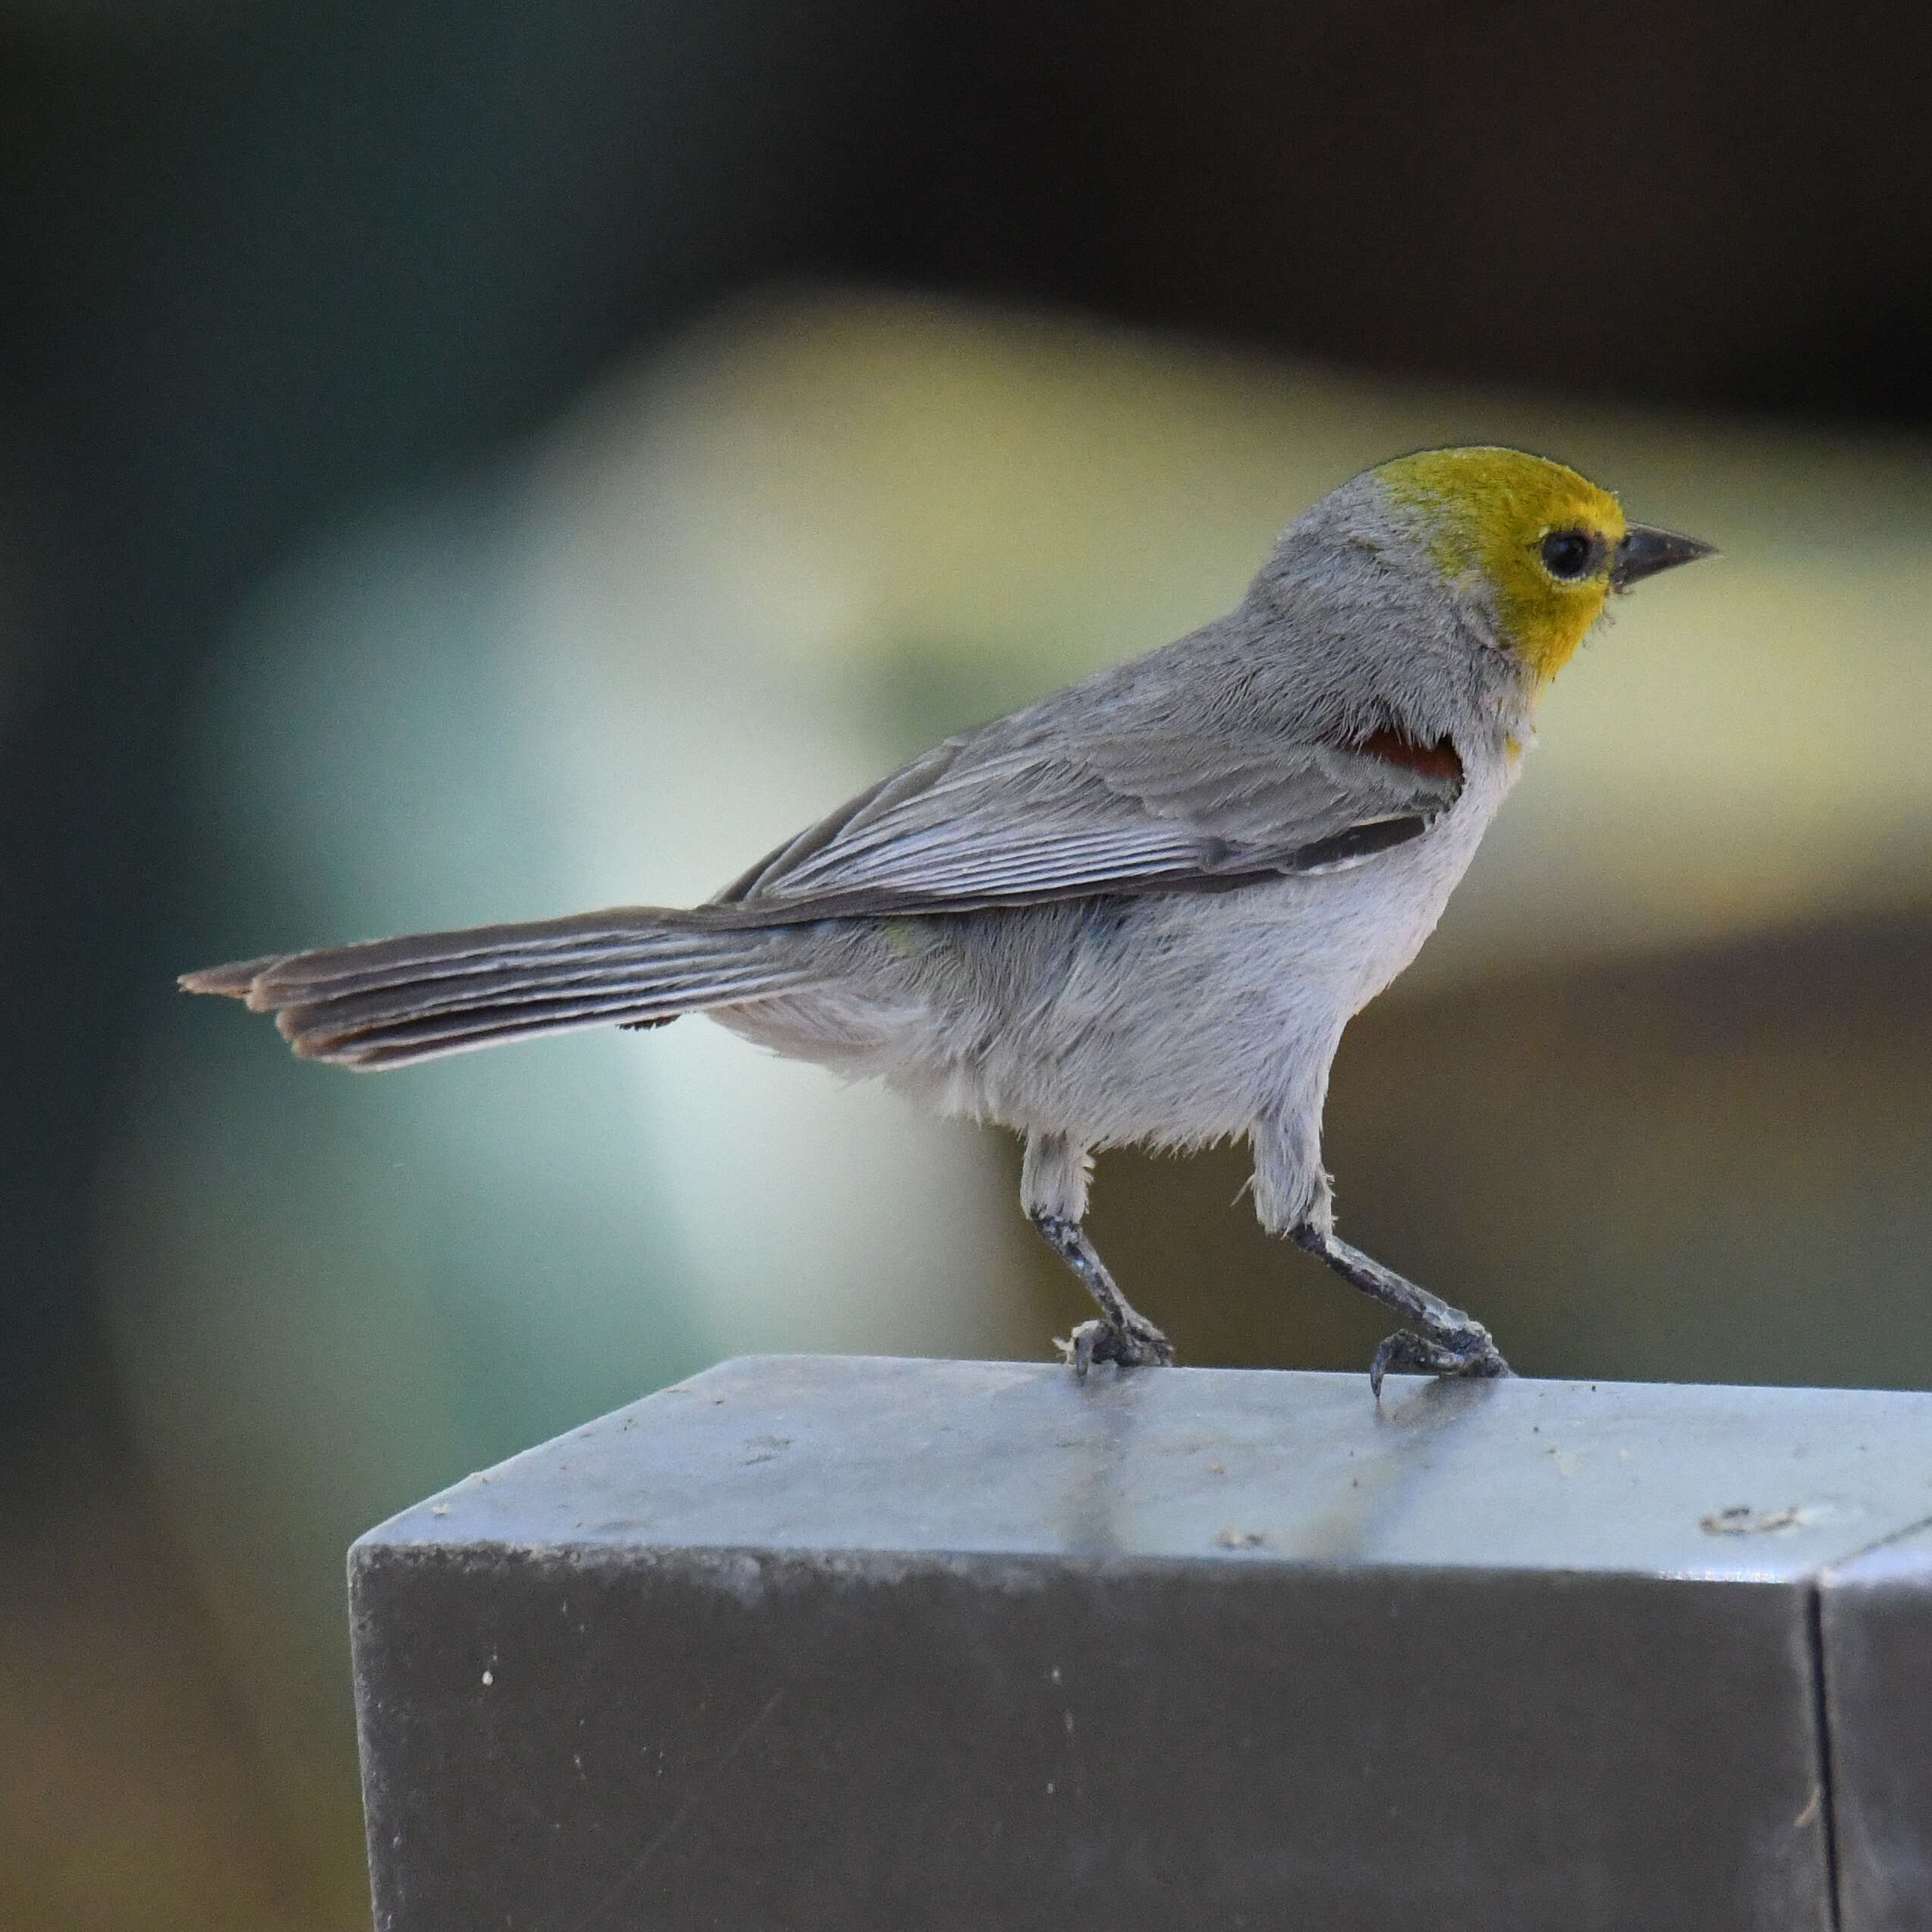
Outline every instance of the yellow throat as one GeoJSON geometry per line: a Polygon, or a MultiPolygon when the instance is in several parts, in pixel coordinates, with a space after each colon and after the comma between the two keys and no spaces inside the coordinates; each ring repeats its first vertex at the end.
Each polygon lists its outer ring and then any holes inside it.
{"type": "Polygon", "coordinates": [[[1502,640],[1525,664],[1540,689],[1568,662],[1603,611],[1610,588],[1609,568],[1628,524],[1616,498],[1562,464],[1505,447],[1468,447],[1426,452],[1394,460],[1376,470],[1392,502],[1419,514],[1431,557],[1449,582],[1474,577],[1490,593],[1502,640]],[[1575,532],[1588,541],[1593,567],[1573,580],[1559,577],[1544,561],[1547,540],[1575,532]]]}

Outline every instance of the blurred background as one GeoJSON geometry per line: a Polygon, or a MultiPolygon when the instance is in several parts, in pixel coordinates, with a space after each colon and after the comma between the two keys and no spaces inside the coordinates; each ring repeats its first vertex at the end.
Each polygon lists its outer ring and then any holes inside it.
{"type": "MultiPolygon", "coordinates": [[[[172,991],[187,966],[384,931],[698,897],[905,754],[1229,606],[1281,524],[1361,466],[1430,442],[1516,441],[1571,461],[1725,556],[1632,599],[1555,689],[1529,772],[1423,960],[1344,1043],[1328,1123],[1345,1232],[1491,1322],[1519,1369],[1544,1374],[1932,1386],[1932,14],[1873,7],[1045,0],[0,0],[0,1922],[28,1927],[341,1932],[367,1924],[342,1604],[342,1552],[361,1528],[464,1473],[731,1352],[772,1348],[1043,1355],[1081,1306],[1017,1214],[1014,1148],[688,1024],[641,1038],[600,1034],[364,1081],[291,1062],[263,1022],[172,991]]],[[[1383,1323],[1254,1226],[1239,1154],[1103,1161],[1093,1226],[1125,1286],[1193,1360],[1361,1368],[1383,1323]]]]}

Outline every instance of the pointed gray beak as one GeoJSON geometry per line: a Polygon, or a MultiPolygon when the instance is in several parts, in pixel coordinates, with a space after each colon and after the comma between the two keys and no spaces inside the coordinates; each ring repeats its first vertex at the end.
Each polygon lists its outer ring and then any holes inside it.
{"type": "Polygon", "coordinates": [[[1632,524],[1617,548],[1609,574],[1612,589],[1625,591],[1641,580],[1672,568],[1716,554],[1714,545],[1652,527],[1632,524]]]}

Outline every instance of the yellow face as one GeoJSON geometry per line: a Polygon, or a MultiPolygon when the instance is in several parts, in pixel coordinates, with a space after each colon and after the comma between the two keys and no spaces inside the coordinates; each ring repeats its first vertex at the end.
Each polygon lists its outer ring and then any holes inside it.
{"type": "Polygon", "coordinates": [[[1502,637],[1542,686],[1572,657],[1603,609],[1611,586],[1611,568],[1628,526],[1616,499],[1565,466],[1509,448],[1474,447],[1427,452],[1397,459],[1376,471],[1392,502],[1421,513],[1433,559],[1451,581],[1475,574],[1493,593],[1502,637]]]}

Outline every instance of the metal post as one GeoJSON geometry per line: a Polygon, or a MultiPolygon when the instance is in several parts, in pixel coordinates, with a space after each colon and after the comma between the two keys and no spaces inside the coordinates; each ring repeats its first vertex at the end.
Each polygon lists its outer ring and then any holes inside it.
{"type": "Polygon", "coordinates": [[[1799,1928],[1879,1932],[1932,1923],[1932,1395],[1392,1377],[1378,1407],[1360,1376],[1172,1370],[1072,1377],[1050,1366],[794,1357],[731,1362],[464,1482],[363,1537],[351,1555],[354,1638],[377,1921],[382,1932],[611,1932],[628,1927],[1172,1932],[1173,1927],[1799,1928]]]}

